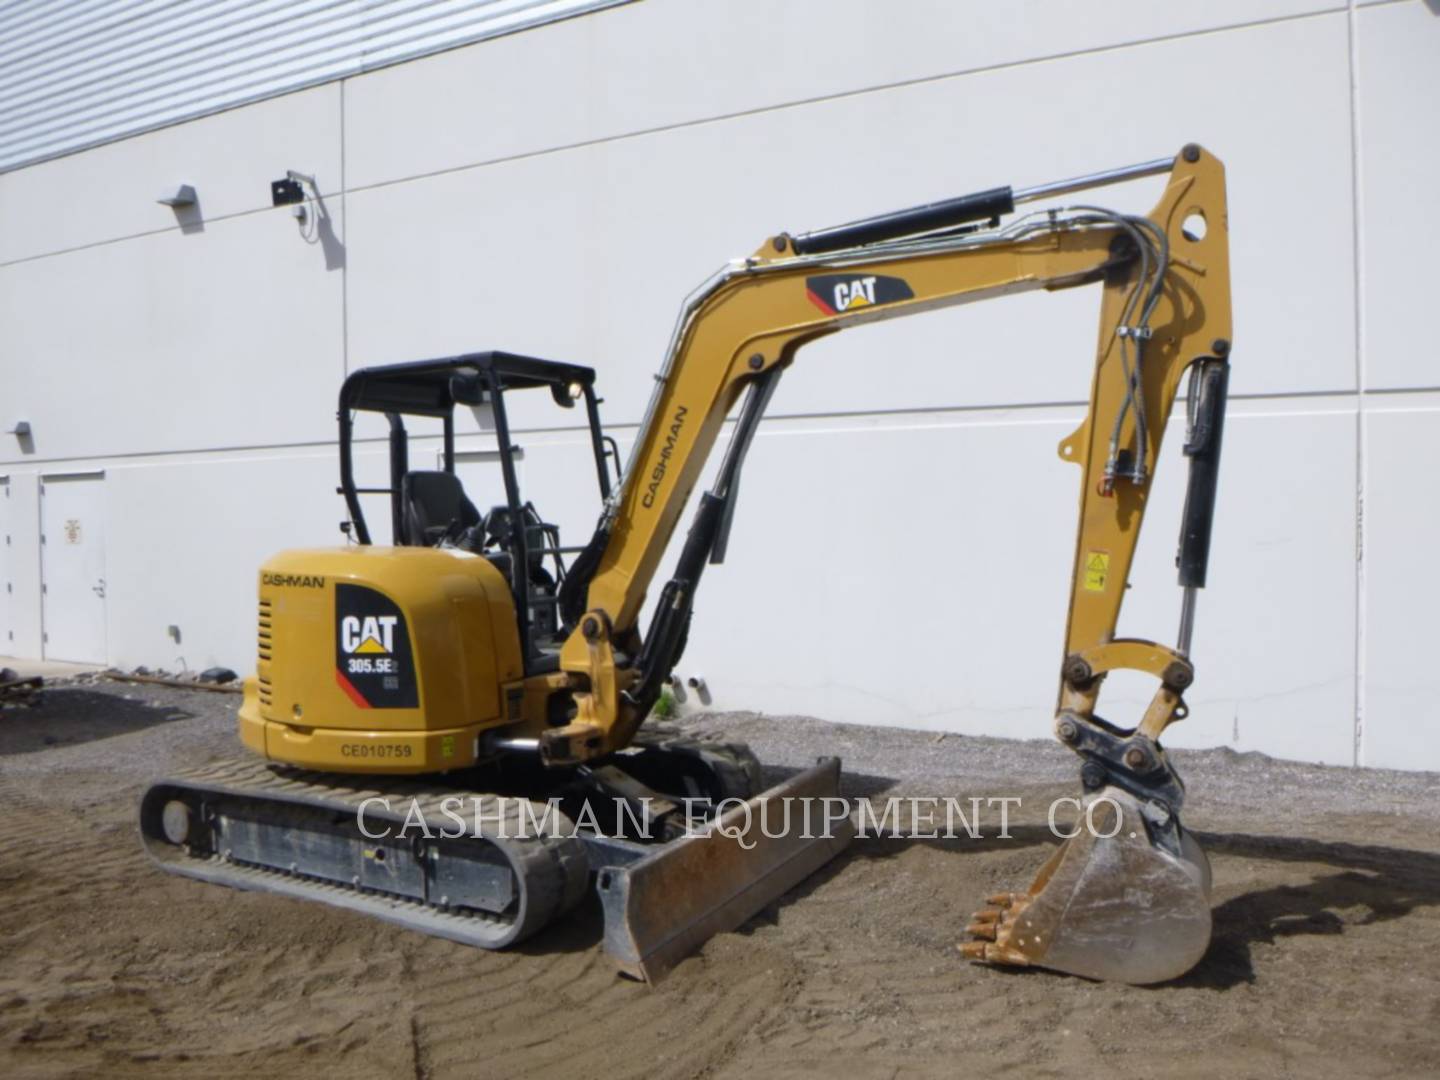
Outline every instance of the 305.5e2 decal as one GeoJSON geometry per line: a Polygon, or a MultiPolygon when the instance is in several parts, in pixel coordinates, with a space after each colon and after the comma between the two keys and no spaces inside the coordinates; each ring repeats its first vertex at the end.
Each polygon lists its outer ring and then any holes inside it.
{"type": "Polygon", "coordinates": [[[418,706],[418,690],[407,626],[399,607],[378,591],[359,585],[337,583],[335,587],[336,681],[357,706],[364,708],[413,708],[418,706]]]}

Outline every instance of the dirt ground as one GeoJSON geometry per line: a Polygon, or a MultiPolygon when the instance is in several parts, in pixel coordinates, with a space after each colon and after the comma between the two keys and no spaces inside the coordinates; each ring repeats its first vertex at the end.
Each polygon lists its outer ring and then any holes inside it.
{"type": "Polygon", "coordinates": [[[1216,939],[1201,965],[1177,983],[1144,989],[969,965],[955,951],[969,914],[987,892],[1024,886],[1054,842],[1043,822],[1050,799],[1076,792],[1074,761],[1059,746],[824,724],[814,720],[734,714],[704,716],[694,726],[750,741],[768,766],[795,769],[828,752],[844,757],[851,795],[1021,796],[1007,841],[990,815],[982,839],[857,841],[851,851],[738,932],[718,936],[655,990],[615,977],[599,947],[599,905],[511,953],[485,953],[290,899],[231,891],[162,874],[146,861],[135,833],[134,808],[145,782],[164,773],[237,753],[230,696],[151,687],[85,684],[46,690],[41,706],[0,711],[0,1075],[12,1077],[164,1075],[394,1077],[780,1077],[840,1074],[850,1079],[944,1076],[1348,1077],[1437,1075],[1440,1057],[1440,776],[1297,765],[1219,750],[1176,755],[1191,792],[1186,818],[1213,857],[1216,939]]]}

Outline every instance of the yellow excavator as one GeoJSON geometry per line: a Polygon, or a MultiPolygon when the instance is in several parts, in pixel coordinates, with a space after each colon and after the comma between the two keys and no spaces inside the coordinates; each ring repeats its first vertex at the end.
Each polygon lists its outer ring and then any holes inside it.
{"type": "Polygon", "coordinates": [[[684,304],[627,466],[602,428],[592,369],[495,351],[355,371],[339,396],[340,489],[348,510],[345,547],[282,552],[259,572],[256,675],[246,681],[238,728],[252,756],[156,781],[141,799],[142,839],[162,868],[205,881],[314,899],[485,948],[510,946],[566,913],[595,885],[605,914],[605,945],[623,972],[654,981],[712,934],[738,925],[839,853],[855,833],[845,814],[774,830],[765,811],[785,804],[839,802],[839,762],[831,757],[763,792],[757,760],[745,746],[685,738],[645,724],[683,653],[702,570],[723,560],[746,454],[778,381],[806,343],[852,326],[1026,290],[1101,286],[1099,338],[1085,421],[1059,444],[1059,457],[1081,469],[1079,511],[1055,732],[1077,754],[1090,827],[1058,848],[1027,891],[994,896],[969,925],[962,953],[983,963],[1039,966],[1093,978],[1148,984],[1179,976],[1199,960],[1210,940],[1209,864],[1180,821],[1185,789],[1160,743],[1167,726],[1185,716],[1196,591],[1205,584],[1232,338],[1224,168],[1219,160],[1193,143],[1173,157],[1020,190],[1002,187],[807,233],[779,233],[705,282],[684,304]],[[1177,560],[1183,597],[1177,645],[1114,636],[1166,426],[1186,373],[1188,483],[1177,560]],[[522,491],[510,423],[514,396],[546,393],[559,408],[584,407],[600,514],[589,542],[570,548],[522,491]],[[456,415],[468,411],[493,439],[504,500],[482,513],[457,477],[456,415]],[[1076,202],[1020,213],[1016,206],[1157,174],[1169,179],[1147,217],[1076,202]],[[642,633],[646,595],[706,460],[739,404],[723,457],[642,633]],[[1131,727],[1095,715],[1106,675],[1124,669],[1155,677],[1154,699],[1131,727]],[[365,412],[388,423],[388,484],[367,488],[356,482],[356,420],[365,412]],[[374,544],[363,504],[388,499],[392,544],[374,544]],[[409,422],[424,425],[431,468],[412,468],[409,422]]]}

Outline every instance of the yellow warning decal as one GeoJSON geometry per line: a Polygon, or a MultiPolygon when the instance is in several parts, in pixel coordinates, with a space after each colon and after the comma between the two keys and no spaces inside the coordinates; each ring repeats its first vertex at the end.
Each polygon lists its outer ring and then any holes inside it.
{"type": "Polygon", "coordinates": [[[451,735],[447,735],[441,737],[440,746],[440,751],[442,758],[453,758],[455,755],[455,736],[451,735]]]}
{"type": "Polygon", "coordinates": [[[1089,551],[1086,556],[1085,561],[1083,582],[1085,590],[1095,592],[1101,592],[1105,590],[1108,578],[1110,559],[1109,553],[1098,551],[1089,551]]]}

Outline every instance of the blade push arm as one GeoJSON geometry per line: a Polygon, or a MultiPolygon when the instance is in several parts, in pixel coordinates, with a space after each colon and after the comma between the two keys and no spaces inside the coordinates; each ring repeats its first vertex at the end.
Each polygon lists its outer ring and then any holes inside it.
{"type": "MultiPolygon", "coordinates": [[[[1152,739],[1183,710],[1178,697],[1193,673],[1183,652],[1148,642],[1115,641],[1114,631],[1160,446],[1182,374],[1198,361],[1206,372],[1223,363],[1231,334],[1224,170],[1216,158],[1191,145],[1172,161],[1168,187],[1154,210],[1142,219],[1084,206],[1022,217],[1004,228],[973,230],[974,214],[1084,186],[1086,180],[928,207],[923,221],[906,212],[794,239],[781,234],[701,288],[682,313],[626,475],[573,575],[585,593],[560,659],[575,688],[575,720],[541,736],[549,761],[582,760],[626,745],[683,648],[695,586],[728,521],[743,452],[775,380],[804,344],[847,327],[1021,291],[1103,283],[1099,341],[1086,420],[1060,447],[1061,458],[1079,465],[1083,475],[1061,697],[1061,736],[1068,718],[1087,730],[1105,673],[1135,667],[1163,679],[1144,729],[1152,739]],[[672,579],[666,584],[643,644],[636,625],[650,582],[724,422],[748,387],[752,394],[714,489],[704,495],[672,579]],[[1183,224],[1197,215],[1205,221],[1204,239],[1190,239],[1183,224]],[[618,666],[616,650],[634,659],[618,666]]],[[[1208,538],[1208,502],[1202,492],[1186,521],[1208,538]]],[[[1160,170],[1146,165],[1110,179],[1160,170]]]]}

